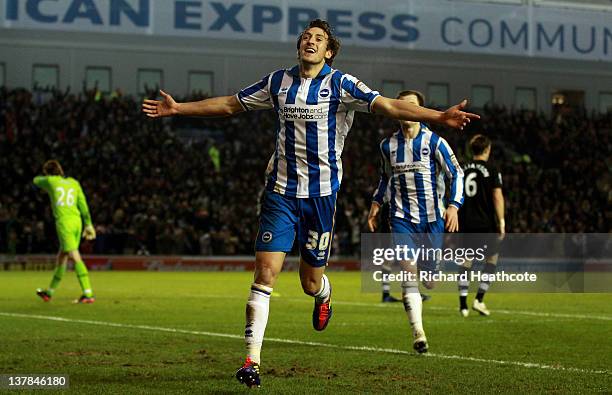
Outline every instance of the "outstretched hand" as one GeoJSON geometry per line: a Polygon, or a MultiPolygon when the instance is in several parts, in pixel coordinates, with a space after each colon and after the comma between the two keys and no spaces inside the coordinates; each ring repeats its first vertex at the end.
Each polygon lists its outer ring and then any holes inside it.
{"type": "Polygon", "coordinates": [[[479,115],[467,112],[461,111],[467,106],[467,100],[463,100],[462,102],[456,105],[449,108],[442,114],[442,118],[441,123],[442,123],[448,126],[462,130],[473,119],[480,119],[479,115]]]}
{"type": "Polygon", "coordinates": [[[173,97],[162,90],[160,90],[160,94],[163,98],[163,101],[147,99],[143,101],[142,107],[142,111],[149,117],[154,118],[174,115],[178,112],[177,108],[177,104],[173,97]]]}

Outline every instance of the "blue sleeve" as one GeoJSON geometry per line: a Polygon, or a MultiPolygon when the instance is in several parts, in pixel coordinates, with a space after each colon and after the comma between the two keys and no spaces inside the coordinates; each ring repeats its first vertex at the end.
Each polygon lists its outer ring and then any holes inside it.
{"type": "Polygon", "coordinates": [[[385,196],[388,186],[390,175],[390,163],[388,157],[389,153],[387,140],[383,140],[380,145],[380,176],[377,188],[374,193],[372,200],[382,206],[385,196]]]}
{"type": "Polygon", "coordinates": [[[270,75],[266,75],[262,80],[243,89],[237,93],[237,97],[240,103],[246,111],[254,110],[269,109],[273,107],[273,104],[271,100],[269,85],[270,75]]]}
{"type": "Polygon", "coordinates": [[[459,165],[453,152],[447,142],[442,138],[440,138],[436,151],[436,158],[439,164],[442,168],[447,178],[450,180],[451,186],[450,190],[449,203],[459,208],[462,206],[464,199],[464,188],[463,181],[464,175],[463,171],[459,165]]]}
{"type": "Polygon", "coordinates": [[[367,85],[353,76],[345,73],[342,77],[341,86],[341,101],[346,105],[349,110],[364,112],[371,112],[371,108],[372,104],[377,97],[380,96],[379,92],[371,90],[367,85]]]}

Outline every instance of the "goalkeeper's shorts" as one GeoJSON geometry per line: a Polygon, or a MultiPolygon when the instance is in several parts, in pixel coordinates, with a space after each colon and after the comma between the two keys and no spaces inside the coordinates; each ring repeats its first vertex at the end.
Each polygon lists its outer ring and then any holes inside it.
{"type": "Polygon", "coordinates": [[[64,219],[56,222],[56,229],[60,247],[60,251],[67,252],[78,250],[80,245],[82,230],[82,223],[81,218],[77,218],[73,219],[64,219]]]}

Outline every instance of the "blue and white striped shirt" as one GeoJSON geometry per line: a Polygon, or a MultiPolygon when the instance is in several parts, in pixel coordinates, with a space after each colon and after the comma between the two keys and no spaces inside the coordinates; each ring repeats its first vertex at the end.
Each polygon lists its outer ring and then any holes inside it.
{"type": "Polygon", "coordinates": [[[450,192],[449,203],[460,209],[463,202],[463,171],[459,165],[451,148],[445,140],[431,131],[426,125],[421,124],[421,128],[417,135],[414,139],[406,139],[401,129],[382,141],[380,145],[381,159],[381,178],[372,199],[381,205],[385,197],[389,200],[390,208],[390,216],[409,219],[413,223],[429,223],[441,219],[444,211],[444,174],[450,182],[450,192]]]}
{"type": "Polygon", "coordinates": [[[287,196],[302,198],[328,196],[339,189],[343,174],[341,158],[345,139],[353,122],[354,111],[370,112],[372,104],[379,94],[354,77],[325,65],[316,78],[301,78],[298,66],[288,69],[278,70],[266,76],[260,81],[240,91],[237,96],[245,110],[274,109],[278,116],[278,126],[276,136],[276,148],[268,170],[266,188],[287,196]]]}

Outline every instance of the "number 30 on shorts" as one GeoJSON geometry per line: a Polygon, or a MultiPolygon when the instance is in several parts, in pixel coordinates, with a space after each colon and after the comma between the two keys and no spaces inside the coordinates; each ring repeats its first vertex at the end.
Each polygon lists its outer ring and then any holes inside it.
{"type": "Polygon", "coordinates": [[[321,250],[325,250],[328,248],[330,240],[331,232],[326,232],[320,235],[315,231],[308,231],[308,241],[306,245],[306,249],[310,250],[314,250],[316,249],[321,250]]]}

